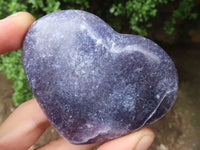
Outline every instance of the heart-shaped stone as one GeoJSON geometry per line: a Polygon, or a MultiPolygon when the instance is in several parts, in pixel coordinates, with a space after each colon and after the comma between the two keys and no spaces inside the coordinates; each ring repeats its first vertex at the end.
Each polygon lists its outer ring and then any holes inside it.
{"type": "Polygon", "coordinates": [[[175,66],[169,56],[165,53],[163,49],[149,39],[137,35],[121,34],[116,32],[102,20],[93,14],[84,11],[76,10],[67,10],[49,14],[36,21],[30,28],[26,35],[23,43],[22,58],[23,64],[27,78],[33,93],[41,107],[50,121],[60,134],[71,142],[77,144],[101,142],[113,139],[129,133],[153,122],[162,117],[172,106],[175,101],[178,87],[178,80],[175,66]]]}

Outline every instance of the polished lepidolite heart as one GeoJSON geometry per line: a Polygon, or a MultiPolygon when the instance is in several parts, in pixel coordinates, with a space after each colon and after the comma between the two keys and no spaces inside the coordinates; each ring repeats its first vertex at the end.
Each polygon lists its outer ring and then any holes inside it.
{"type": "Polygon", "coordinates": [[[24,39],[22,53],[22,60],[26,75],[32,91],[41,107],[50,121],[60,134],[72,143],[79,144],[101,142],[113,139],[124,135],[134,131],[159,119],[171,108],[175,101],[178,88],[178,81],[176,69],[172,61],[162,48],[147,38],[135,35],[124,34],[120,34],[116,32],[102,20],[93,14],[84,11],[76,10],[68,10],[64,11],[60,11],[46,15],[38,20],[31,26],[24,39]]]}

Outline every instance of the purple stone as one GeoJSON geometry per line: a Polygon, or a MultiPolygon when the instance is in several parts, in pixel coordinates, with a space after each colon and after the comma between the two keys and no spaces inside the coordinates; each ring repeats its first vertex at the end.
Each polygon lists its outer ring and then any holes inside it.
{"type": "Polygon", "coordinates": [[[60,134],[72,143],[79,144],[102,142],[116,138],[125,135],[154,122],[163,116],[171,108],[175,101],[178,88],[178,79],[176,69],[173,62],[163,49],[155,43],[148,39],[137,35],[121,34],[114,31],[111,27],[98,17],[88,12],[77,10],[68,10],[64,11],[60,11],[46,15],[35,22],[30,28],[25,37],[23,44],[22,59],[27,78],[33,93],[41,107],[50,121],[60,134]]]}

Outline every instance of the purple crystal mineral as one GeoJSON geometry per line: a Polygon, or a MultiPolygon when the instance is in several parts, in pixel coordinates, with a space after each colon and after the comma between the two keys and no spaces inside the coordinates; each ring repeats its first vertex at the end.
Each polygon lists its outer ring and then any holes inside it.
{"type": "Polygon", "coordinates": [[[109,140],[125,135],[154,122],[166,114],[175,102],[178,88],[178,81],[177,72],[174,64],[170,58],[162,48],[152,41],[146,38],[137,35],[123,34],[118,33],[102,20],[98,17],[88,12],[77,10],[66,10],[49,14],[35,21],[28,31],[23,42],[22,55],[22,59],[27,79],[34,95],[43,110],[52,124],[60,134],[72,143],[79,144],[101,142],[109,140]]]}

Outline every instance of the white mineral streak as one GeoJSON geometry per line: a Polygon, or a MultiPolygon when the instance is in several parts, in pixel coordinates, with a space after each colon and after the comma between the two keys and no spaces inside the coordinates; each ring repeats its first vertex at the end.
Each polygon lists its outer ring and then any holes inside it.
{"type": "MultiPolygon", "coordinates": [[[[162,103],[165,99],[165,97],[171,93],[175,92],[177,89],[176,85],[175,87],[171,89],[167,89],[163,95],[158,94],[157,93],[156,98],[160,101],[157,106],[154,110],[149,116],[144,123],[144,126],[148,120],[152,118],[151,117],[155,114],[162,103]]],[[[173,84],[173,82],[168,83],[170,81],[166,78],[165,78],[161,80],[160,80],[157,85],[158,88],[161,89],[162,89],[162,86],[166,87],[166,85],[167,83],[169,87],[171,87],[173,84]]],[[[172,105],[170,106],[172,106],[174,102],[170,104],[172,105]]],[[[161,117],[165,115],[163,113],[163,115],[161,117]]],[[[156,121],[155,119],[154,123],[156,121]]]]}
{"type": "MultiPolygon", "coordinates": [[[[88,134],[83,133],[86,135],[84,136],[83,134],[82,139],[81,141],[75,141],[78,143],[85,143],[92,139],[93,139],[102,134],[107,134],[111,129],[112,131],[111,126],[104,126],[101,128],[99,128],[95,130],[95,134],[94,131],[89,137],[88,134]]],[[[89,126],[91,126],[90,124],[89,126]]],[[[75,142],[74,144],[76,144],[75,142]]],[[[86,125],[87,127],[87,124],[86,125]]]]}
{"type": "Polygon", "coordinates": [[[86,32],[90,38],[96,41],[98,41],[99,38],[97,34],[96,35],[96,31],[95,33],[92,28],[87,24],[85,23],[86,24],[82,24],[80,27],[82,31],[86,31],[86,32]]]}
{"type": "Polygon", "coordinates": [[[97,33],[97,32],[92,29],[94,28],[90,28],[92,27],[86,23],[83,24],[82,23],[80,27],[81,31],[86,31],[88,36],[95,41],[96,41],[96,44],[99,45],[100,45],[106,48],[107,49],[109,49],[108,45],[106,41],[102,39],[101,38],[97,33]]]}
{"type": "Polygon", "coordinates": [[[158,63],[160,63],[160,61],[159,57],[147,50],[143,47],[142,46],[137,44],[131,45],[129,45],[123,48],[120,46],[115,44],[115,41],[111,40],[110,42],[112,43],[110,49],[106,41],[102,40],[101,37],[98,36],[97,32],[92,29],[89,24],[83,23],[85,24],[81,24],[80,27],[81,31],[86,31],[88,35],[91,39],[95,40],[97,45],[101,45],[106,48],[109,52],[113,53],[120,54],[121,52],[132,53],[133,51],[142,53],[146,58],[156,61],[158,63]]]}
{"type": "Polygon", "coordinates": [[[156,61],[154,62],[160,63],[160,58],[146,49],[140,45],[136,44],[132,45],[129,45],[125,47],[122,47],[118,45],[117,46],[113,40],[112,45],[110,50],[109,48],[110,52],[115,53],[119,53],[119,54],[123,52],[130,53],[135,52],[133,51],[138,52],[142,53],[147,59],[149,59],[156,61]]]}
{"type": "MultiPolygon", "coordinates": [[[[167,95],[177,90],[175,89],[174,89],[167,91],[166,89],[166,91],[163,95],[161,99],[160,97],[160,101],[157,106],[154,110],[144,122],[143,125],[145,125],[148,120],[151,119],[151,118],[156,112],[164,100],[167,95]]],[[[161,117],[165,115],[164,113],[161,117]]],[[[173,104],[172,102],[171,107],[173,104]]],[[[155,119],[154,122],[156,121],[155,119]]]]}

